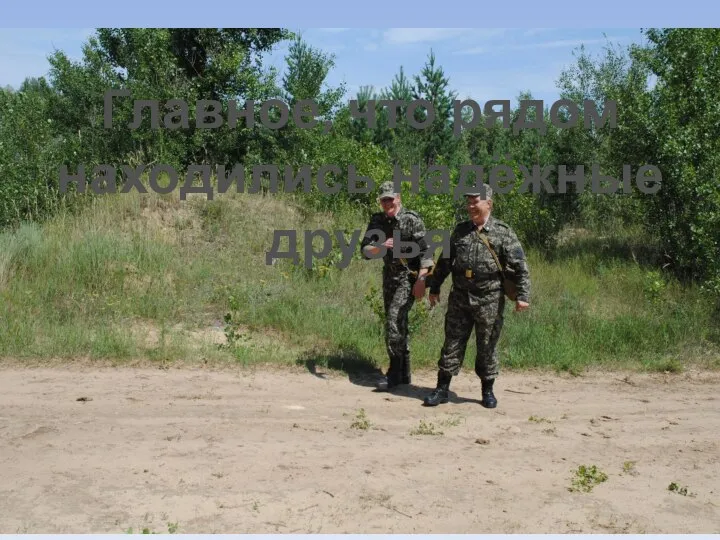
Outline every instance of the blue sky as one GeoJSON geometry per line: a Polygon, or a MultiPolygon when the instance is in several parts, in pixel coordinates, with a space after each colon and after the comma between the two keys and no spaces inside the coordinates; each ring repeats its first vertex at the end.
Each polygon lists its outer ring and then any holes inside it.
{"type": "MultiPolygon", "coordinates": [[[[332,28],[290,28],[302,34],[309,44],[335,56],[336,65],[328,78],[328,84],[335,85],[345,81],[348,92],[345,99],[352,99],[360,85],[371,85],[379,90],[389,85],[402,64],[407,76],[419,74],[432,47],[438,64],[443,67],[453,89],[457,91],[460,98],[471,98],[481,103],[494,99],[515,99],[521,90],[531,90],[535,98],[551,102],[557,98],[556,80],[563,68],[574,63],[573,51],[583,43],[590,54],[600,54],[608,42],[622,46],[645,41],[639,28],[565,29],[535,28],[498,29],[490,28],[463,29],[453,28],[390,28],[386,29],[332,28]]],[[[46,58],[55,49],[61,49],[74,59],[82,58],[82,44],[93,32],[93,29],[0,29],[0,86],[19,86],[25,77],[45,75],[49,67],[46,58]]],[[[283,68],[287,44],[276,49],[268,58],[268,63],[283,68]]]]}

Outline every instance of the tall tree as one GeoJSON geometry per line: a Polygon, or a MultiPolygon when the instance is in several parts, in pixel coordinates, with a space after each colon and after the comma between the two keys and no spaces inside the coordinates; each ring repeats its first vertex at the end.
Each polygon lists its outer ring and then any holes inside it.
{"type": "Polygon", "coordinates": [[[705,281],[716,292],[720,294],[720,157],[720,67],[720,29],[650,29],[645,32],[652,46],[644,50],[637,50],[636,54],[658,79],[652,93],[650,121],[655,140],[653,155],[648,156],[647,164],[657,165],[662,173],[662,183],[657,194],[644,196],[649,212],[649,225],[658,231],[672,265],[686,277],[705,281]]]}
{"type": "MultiPolygon", "coordinates": [[[[449,88],[449,80],[441,66],[436,66],[435,53],[431,50],[427,61],[420,74],[415,76],[415,83],[413,87],[413,99],[417,100],[421,99],[429,101],[433,106],[435,118],[430,127],[417,132],[421,156],[425,167],[438,163],[453,163],[459,147],[459,141],[453,134],[453,120],[454,102],[457,98],[457,94],[449,88]]],[[[419,108],[415,110],[415,121],[422,122],[428,117],[426,112],[419,108]]]]}
{"type": "MultiPolygon", "coordinates": [[[[317,106],[315,118],[319,123],[311,130],[297,126],[291,117],[285,128],[270,134],[266,134],[266,144],[263,151],[264,159],[272,161],[282,159],[293,165],[316,164],[320,158],[321,149],[325,143],[322,138],[327,138],[326,121],[331,122],[339,110],[345,90],[344,83],[334,88],[327,85],[327,77],[335,65],[335,57],[309,45],[302,37],[297,36],[290,45],[286,59],[286,71],[283,77],[281,96],[292,112],[301,100],[312,100],[317,106]],[[267,138],[274,138],[280,147],[276,148],[267,138]]],[[[303,107],[306,116],[303,120],[308,121],[312,116],[310,107],[303,107]]]]}
{"type": "Polygon", "coordinates": [[[200,100],[218,100],[223,106],[223,118],[227,118],[228,100],[237,100],[239,108],[248,100],[261,100],[277,94],[274,70],[264,70],[261,57],[276,43],[293,35],[283,29],[234,29],[102,28],[85,44],[83,61],[75,64],[61,51],[50,57],[52,86],[59,91],[64,111],[73,111],[63,115],[63,122],[69,132],[87,132],[86,138],[101,146],[95,150],[94,157],[104,160],[120,160],[132,153],[142,162],[161,161],[180,166],[195,163],[238,161],[245,155],[252,130],[225,126],[212,130],[197,128],[195,104],[200,100]],[[170,130],[166,129],[152,130],[148,119],[128,137],[128,124],[134,120],[132,100],[158,100],[160,107],[160,121],[166,112],[165,105],[172,99],[183,100],[189,107],[185,129],[170,130]],[[106,90],[119,88],[131,90],[132,99],[115,99],[113,105],[113,130],[103,130],[103,95],[106,90]]]}

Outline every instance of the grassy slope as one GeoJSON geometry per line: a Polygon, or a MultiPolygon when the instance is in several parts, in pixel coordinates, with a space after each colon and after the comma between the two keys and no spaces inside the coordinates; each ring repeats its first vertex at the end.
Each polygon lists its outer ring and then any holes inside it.
{"type": "MultiPolygon", "coordinates": [[[[62,215],[43,226],[27,225],[16,232],[0,235],[0,357],[28,360],[88,358],[123,362],[140,358],[155,361],[206,361],[302,363],[315,360],[338,368],[351,364],[386,365],[382,332],[376,309],[380,308],[380,262],[354,259],[347,269],[325,268],[323,259],[310,271],[281,260],[273,266],[265,265],[265,253],[272,244],[274,229],[298,229],[298,249],[303,260],[302,230],[364,228],[364,216],[345,216],[341,224],[329,216],[314,216],[273,196],[227,194],[209,202],[202,197],[180,202],[177,192],[166,196],[133,193],[99,198],[80,216],[62,215]],[[229,311],[241,325],[234,347],[219,349],[218,344],[227,342],[223,318],[229,311]]],[[[553,263],[530,251],[533,288],[532,311],[518,316],[507,307],[507,320],[501,343],[501,361],[505,368],[547,367],[577,372],[590,365],[676,371],[690,364],[720,368],[717,324],[711,318],[712,306],[698,290],[684,290],[675,284],[660,282],[632,260],[614,259],[578,244],[553,263]]],[[[442,343],[445,304],[431,313],[420,304],[412,312],[414,366],[434,367],[442,343]]],[[[471,366],[475,349],[471,339],[465,363],[471,366]]],[[[447,297],[449,280],[442,295],[447,297]]]]}

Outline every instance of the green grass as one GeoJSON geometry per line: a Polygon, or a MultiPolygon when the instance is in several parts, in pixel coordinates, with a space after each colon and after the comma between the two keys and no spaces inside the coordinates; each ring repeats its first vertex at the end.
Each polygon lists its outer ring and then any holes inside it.
{"type": "MultiPolygon", "coordinates": [[[[243,364],[270,362],[293,364],[322,364],[343,369],[373,369],[387,365],[381,321],[377,309],[381,304],[381,261],[362,261],[356,252],[350,265],[342,271],[331,263],[341,256],[336,245],[330,258],[318,260],[311,269],[303,268],[304,230],[365,229],[364,215],[317,215],[277,196],[237,194],[179,201],[178,195],[141,195],[135,192],[98,198],[80,214],[62,213],[42,226],[31,224],[0,234],[0,356],[18,359],[85,358],[124,361],[143,359],[158,362],[218,360],[243,364]],[[300,267],[280,258],[272,267],[264,262],[276,229],[297,229],[300,267]],[[197,333],[213,333],[242,335],[232,346],[221,348],[215,343],[201,343],[197,333]],[[231,323],[223,322],[231,310],[231,323]]],[[[532,281],[532,304],[529,312],[516,315],[508,303],[506,321],[499,347],[503,369],[547,368],[576,374],[591,366],[677,372],[692,364],[719,368],[719,325],[712,318],[713,302],[695,288],[683,287],[633,260],[616,247],[603,251],[593,237],[573,240],[551,260],[528,249],[532,281]]],[[[444,313],[451,280],[445,282],[441,304],[433,312],[418,303],[413,309],[411,346],[413,366],[434,368],[443,342],[444,313]]],[[[467,347],[466,366],[474,364],[474,336],[467,347]]]]}

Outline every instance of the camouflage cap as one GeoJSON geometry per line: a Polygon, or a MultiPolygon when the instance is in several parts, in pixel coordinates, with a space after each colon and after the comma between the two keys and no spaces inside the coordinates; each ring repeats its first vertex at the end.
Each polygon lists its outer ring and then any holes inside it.
{"type": "Polygon", "coordinates": [[[491,187],[483,184],[483,185],[474,187],[465,192],[465,196],[470,196],[474,197],[479,196],[483,197],[484,200],[488,200],[492,199],[493,192],[491,187]]]}
{"type": "Polygon", "coordinates": [[[379,196],[378,194],[378,199],[388,198],[392,197],[393,198],[399,194],[395,190],[393,182],[389,181],[383,183],[380,187],[379,196]]]}

